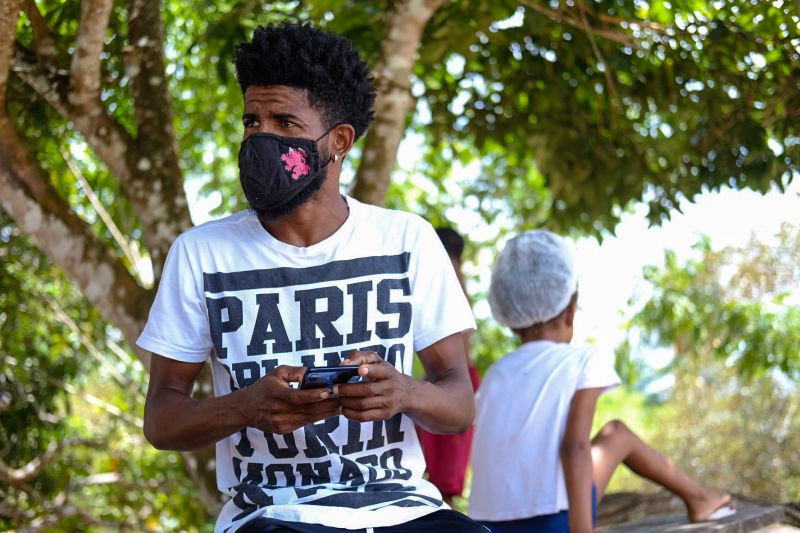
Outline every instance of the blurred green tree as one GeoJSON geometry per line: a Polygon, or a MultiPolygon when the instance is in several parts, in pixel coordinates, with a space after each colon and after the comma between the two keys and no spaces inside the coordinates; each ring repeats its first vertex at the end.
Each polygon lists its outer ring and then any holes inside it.
{"type": "Polygon", "coordinates": [[[674,373],[676,380],[662,410],[656,412],[658,422],[650,436],[661,450],[703,482],[736,493],[774,503],[800,500],[800,416],[796,383],[789,383],[772,373],[745,378],[736,369],[716,359],[699,357],[688,359],[685,365],[674,373]]]}
{"type": "MultiPolygon", "coordinates": [[[[753,236],[746,246],[714,250],[708,238],[696,245],[697,256],[680,262],[675,253],[667,252],[664,265],[647,269],[646,277],[654,289],[631,322],[649,344],[673,347],[675,355],[669,369],[675,380],[661,403],[648,413],[650,421],[644,431],[649,440],[688,471],[708,483],[741,494],[775,502],[800,500],[800,402],[797,387],[800,364],[800,270],[796,261],[800,253],[800,226],[785,224],[771,241],[753,236]]],[[[643,485],[632,482],[624,484],[624,489],[642,489],[643,485]]]]}
{"type": "Polygon", "coordinates": [[[749,244],[742,248],[727,247],[719,251],[713,250],[707,238],[695,246],[699,256],[682,263],[674,252],[667,252],[663,267],[647,267],[644,277],[654,288],[631,323],[645,332],[645,339],[651,343],[672,346],[677,354],[674,365],[678,368],[689,360],[690,355],[716,358],[737,369],[745,378],[777,371],[790,381],[796,381],[800,375],[800,303],[797,288],[800,283],[800,269],[796,260],[800,253],[800,227],[784,223],[774,242],[765,242],[753,236],[749,244]]]}
{"type": "Polygon", "coordinates": [[[82,531],[95,527],[119,530],[152,531],[175,530],[174,524],[203,524],[206,510],[193,487],[186,483],[180,462],[175,455],[158,453],[143,440],[141,414],[146,380],[143,366],[117,343],[121,340],[64,274],[37,249],[4,212],[0,211],[0,503],[0,531],[15,530],[82,531]]]}

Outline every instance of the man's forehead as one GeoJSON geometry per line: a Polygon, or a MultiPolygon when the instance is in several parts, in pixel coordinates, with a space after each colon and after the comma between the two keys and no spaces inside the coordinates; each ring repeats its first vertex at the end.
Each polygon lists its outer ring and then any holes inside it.
{"type": "Polygon", "coordinates": [[[305,89],[281,85],[274,85],[266,86],[252,85],[245,90],[244,97],[244,103],[246,107],[249,104],[281,104],[311,109],[311,106],[305,89]]]}

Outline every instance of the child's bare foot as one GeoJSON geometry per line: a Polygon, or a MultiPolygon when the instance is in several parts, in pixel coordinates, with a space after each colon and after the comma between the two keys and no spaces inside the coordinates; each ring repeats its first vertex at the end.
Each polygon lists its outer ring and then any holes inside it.
{"type": "Polygon", "coordinates": [[[691,522],[702,522],[710,519],[711,515],[716,514],[717,511],[724,508],[730,507],[732,512],[736,509],[731,502],[732,498],[730,494],[711,490],[706,490],[704,495],[699,498],[687,500],[688,515],[691,522]]]}

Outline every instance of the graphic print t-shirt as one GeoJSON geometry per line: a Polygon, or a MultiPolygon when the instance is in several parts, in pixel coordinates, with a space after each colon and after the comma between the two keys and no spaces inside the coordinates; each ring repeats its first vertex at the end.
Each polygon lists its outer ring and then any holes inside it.
{"type": "MultiPolygon", "coordinates": [[[[147,325],[137,344],[146,350],[184,362],[211,362],[216,396],[222,396],[252,383],[279,365],[336,366],[353,350],[373,350],[404,374],[411,374],[413,353],[449,335],[474,328],[472,314],[446,254],[431,225],[415,215],[365,205],[347,197],[350,215],[334,235],[311,247],[298,248],[277,240],[262,228],[256,216],[246,211],[191,229],[179,237],[171,248],[147,325]]],[[[389,420],[363,424],[338,417],[311,424],[284,436],[246,428],[216,443],[218,488],[231,497],[218,518],[216,532],[231,531],[257,515],[351,529],[394,525],[423,516],[444,506],[436,488],[422,478],[424,463],[412,421],[401,413],[389,420]]]]}

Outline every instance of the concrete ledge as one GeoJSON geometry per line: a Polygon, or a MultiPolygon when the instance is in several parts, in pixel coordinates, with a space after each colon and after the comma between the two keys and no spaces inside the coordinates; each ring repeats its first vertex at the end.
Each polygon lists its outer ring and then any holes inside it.
{"type": "Polygon", "coordinates": [[[606,533],[629,533],[636,532],[669,533],[702,532],[738,533],[754,532],[767,527],[781,524],[786,517],[783,506],[764,506],[737,500],[737,514],[715,522],[689,523],[684,511],[655,514],[619,524],[601,527],[597,530],[606,533]]]}

